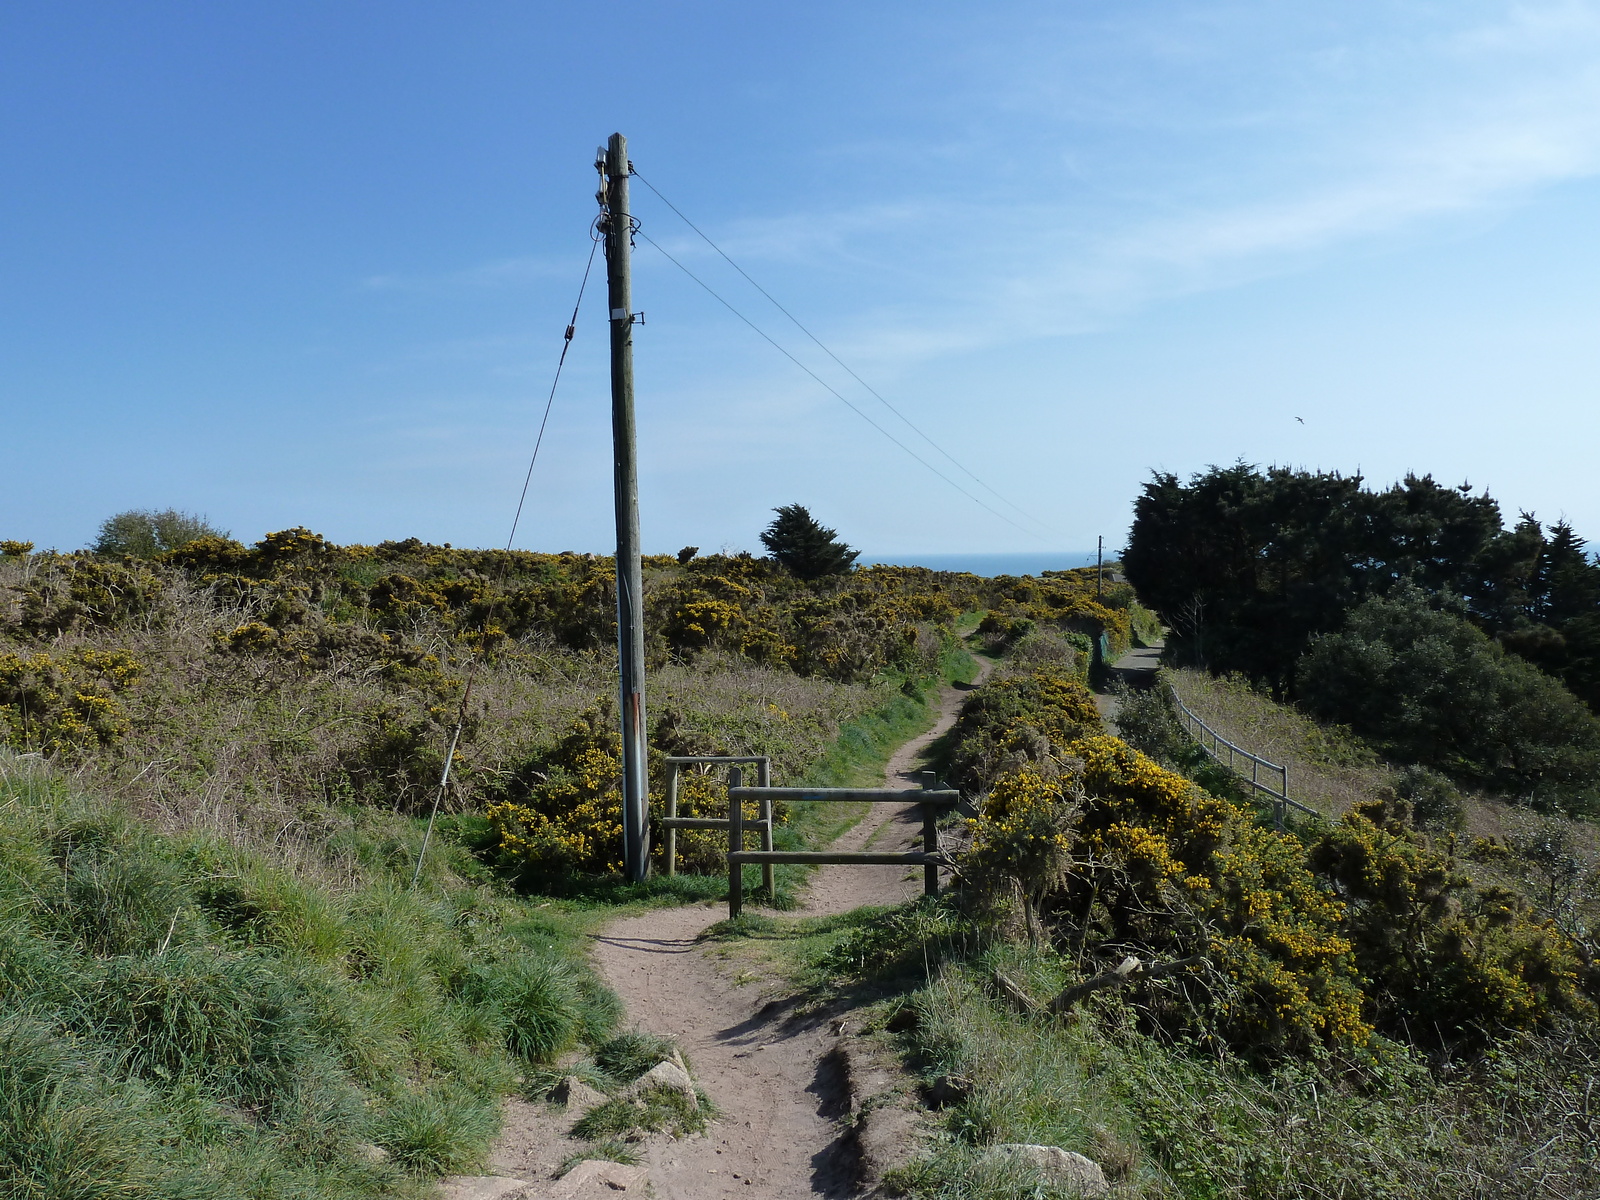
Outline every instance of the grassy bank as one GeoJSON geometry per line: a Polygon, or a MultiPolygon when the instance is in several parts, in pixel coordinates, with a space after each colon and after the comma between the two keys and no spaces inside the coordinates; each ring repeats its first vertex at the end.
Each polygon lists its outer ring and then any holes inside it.
{"type": "Polygon", "coordinates": [[[1162,674],[1192,711],[1224,737],[1255,754],[1288,768],[1291,796],[1332,819],[1396,781],[1397,772],[1345,729],[1324,727],[1291,706],[1280,704],[1239,677],[1219,678],[1191,668],[1167,669],[1162,674]]]}
{"type": "Polygon", "coordinates": [[[800,1009],[851,1006],[851,1030],[896,1047],[920,1094],[935,1098],[921,1118],[926,1150],[890,1178],[900,1193],[926,1200],[1064,1200],[1073,1195],[992,1156],[988,1148],[1002,1143],[1054,1144],[1099,1162],[1120,1200],[1404,1200],[1424,1194],[1450,1200],[1593,1195],[1600,1186],[1600,1159],[1584,1103],[1600,1064],[1600,1042],[1593,1029],[1570,1025],[1500,1038],[1483,1057],[1440,1071],[1424,1052],[1387,1041],[1362,1059],[1287,1060],[1267,1068],[1148,1031],[1139,1012],[1112,993],[1095,996],[1070,1019],[1023,1015],[995,984],[998,971],[1042,1005],[1083,972],[1071,957],[1006,941],[951,901],[919,902],[802,921],[756,913],[717,930],[724,953],[757,961],[801,993],[800,1009]]]}
{"type": "Polygon", "coordinates": [[[36,759],[0,758],[0,1193],[22,1196],[152,1200],[425,1195],[430,1176],[477,1167],[498,1125],[498,1102],[522,1074],[580,1044],[602,1048],[613,1035],[618,1007],[582,959],[585,913],[517,899],[485,884],[475,862],[457,850],[433,856],[421,887],[409,889],[410,822],[378,813],[331,844],[320,878],[271,854],[200,834],[164,835],[113,806],[82,795],[36,759]]]}

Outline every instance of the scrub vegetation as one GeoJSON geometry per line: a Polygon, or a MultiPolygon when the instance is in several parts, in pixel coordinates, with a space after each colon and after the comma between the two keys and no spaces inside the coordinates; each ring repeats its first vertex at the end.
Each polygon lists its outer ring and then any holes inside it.
{"type": "Polygon", "coordinates": [[[1591,822],[1471,793],[1435,767],[1386,759],[1395,744],[1315,721],[1245,678],[1180,669],[1149,691],[1122,692],[1115,734],[1103,727],[1081,674],[1023,650],[1032,635],[989,621],[990,647],[1008,655],[990,681],[970,694],[945,747],[949,775],[980,808],[958,837],[956,886],[936,900],[806,922],[758,916],[724,927],[721,937],[779,965],[816,1005],[862,1005],[851,1024],[897,1045],[928,1106],[926,1152],[890,1173],[889,1187],[931,1200],[1074,1195],[993,1147],[1018,1143],[1054,1145],[1094,1158],[1122,1197],[1580,1197],[1600,1189],[1592,1091],[1600,1068],[1600,865],[1591,822]],[[1297,794],[1325,813],[1280,831],[1237,781],[1182,733],[1167,685],[1173,681],[1191,705],[1243,742],[1291,765],[1297,794]]]}
{"type": "MultiPolygon", "coordinates": [[[[682,874],[630,886],[609,875],[620,841],[611,694],[612,563],[589,555],[495,554],[408,542],[341,548],[302,528],[271,534],[249,548],[180,513],[132,513],[106,522],[101,553],[38,553],[23,540],[0,544],[0,1190],[23,1195],[123,1198],[426,1195],[431,1176],[480,1166],[506,1093],[540,1094],[552,1071],[578,1070],[613,1091],[635,1075],[614,1002],[583,960],[584,934],[625,907],[712,897],[726,886],[714,839],[683,836],[682,874]],[[450,733],[462,721],[461,747],[434,837],[413,881],[450,733]]],[[[975,668],[952,631],[993,609],[1067,635],[1125,644],[1133,595],[1124,587],[1098,601],[1083,575],[1007,581],[881,567],[805,581],[767,559],[685,554],[647,562],[652,788],[660,791],[665,754],[768,754],[779,782],[858,784],[879,773],[891,750],[931,720],[930,689],[975,668]]],[[[780,846],[829,839],[850,814],[795,808],[779,831],[780,846]]],[[[647,1122],[686,1132],[710,1117],[663,1096],[647,1122]]],[[[608,1144],[639,1126],[630,1114],[601,1110],[588,1133],[608,1144]]],[[[716,805],[713,777],[688,775],[684,811],[716,805]]],[[[798,876],[782,870],[777,901],[793,897],[798,876]]]]}
{"type": "Polygon", "coordinates": [[[1156,691],[1124,700],[1123,739],[1108,736],[1077,681],[1009,664],[970,697],[950,743],[956,775],[982,805],[958,860],[959,884],[940,899],[804,922],[757,916],[723,928],[721,937],[779,962],[815,1004],[862,1004],[852,1024],[896,1042],[931,1107],[927,1152],[891,1174],[889,1184],[912,1196],[967,1199],[1072,1195],[989,1148],[1010,1142],[1055,1145],[1092,1157],[1124,1197],[1488,1197],[1592,1194],[1600,1180],[1591,1095],[1600,1062],[1593,870],[1558,829],[1502,846],[1494,873],[1468,857],[1453,835],[1419,829],[1406,802],[1382,787],[1340,818],[1281,832],[1187,742],[1156,691]],[[1083,988],[1129,955],[1142,965],[1119,987],[1083,988]]]}

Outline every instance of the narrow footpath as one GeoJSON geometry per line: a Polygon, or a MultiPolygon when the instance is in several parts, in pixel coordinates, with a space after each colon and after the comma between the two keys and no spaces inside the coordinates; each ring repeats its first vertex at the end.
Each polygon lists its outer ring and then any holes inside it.
{"type": "MultiPolygon", "coordinates": [[[[1157,643],[1152,646],[1132,648],[1111,664],[1112,677],[1137,690],[1153,685],[1156,673],[1160,669],[1164,643],[1157,643]]],[[[1101,718],[1109,730],[1113,727],[1120,703],[1117,696],[1108,692],[1096,692],[1095,701],[1101,718]]]]}
{"type": "MultiPolygon", "coordinates": [[[[603,977],[622,999],[629,1024],[676,1040],[690,1059],[696,1078],[722,1114],[705,1136],[683,1140],[651,1140],[645,1147],[645,1163],[654,1195],[662,1200],[705,1200],[735,1196],[756,1200],[852,1196],[854,1162],[840,1139],[841,1088],[825,1058],[833,1039],[825,1020],[794,1017],[789,1000],[765,998],[760,984],[730,979],[716,959],[706,954],[696,939],[726,914],[723,903],[659,909],[617,921],[596,938],[593,960],[603,977]]],[[[818,917],[906,899],[921,890],[921,868],[831,865],[817,870],[799,914],[818,917]]],[[[547,1179],[566,1152],[542,1106],[514,1105],[491,1164],[496,1173],[547,1179]]],[[[921,815],[911,806],[879,803],[833,844],[836,849],[906,849],[920,844],[921,815]]],[[[903,745],[887,764],[885,787],[914,790],[926,749],[953,725],[964,695],[977,683],[943,688],[934,727],[903,745]]],[[[981,659],[980,683],[993,664],[981,659]]]]}

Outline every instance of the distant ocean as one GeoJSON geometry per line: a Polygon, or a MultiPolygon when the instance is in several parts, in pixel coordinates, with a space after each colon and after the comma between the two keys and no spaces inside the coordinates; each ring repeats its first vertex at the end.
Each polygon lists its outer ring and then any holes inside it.
{"type": "Polygon", "coordinates": [[[914,554],[870,556],[864,553],[858,561],[860,565],[884,565],[917,566],[944,571],[967,572],[986,577],[1002,575],[1037,575],[1046,570],[1064,570],[1095,565],[1096,557],[1094,553],[1060,552],[1056,553],[972,553],[914,554]]]}

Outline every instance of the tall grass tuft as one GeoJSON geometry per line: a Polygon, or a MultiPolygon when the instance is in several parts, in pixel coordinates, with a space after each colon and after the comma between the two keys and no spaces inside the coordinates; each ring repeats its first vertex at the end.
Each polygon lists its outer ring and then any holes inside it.
{"type": "Polygon", "coordinates": [[[582,995],[574,969],[566,963],[537,955],[528,954],[472,967],[467,974],[463,994],[471,1003],[494,1013],[502,1024],[506,1046],[514,1054],[532,1063],[547,1062],[571,1047],[578,1038],[582,995]]]}
{"type": "Polygon", "coordinates": [[[480,1097],[450,1089],[408,1093],[394,1100],[373,1131],[375,1143],[389,1152],[395,1162],[413,1172],[438,1175],[469,1170],[480,1164],[485,1144],[498,1128],[498,1115],[494,1106],[480,1097]]]}
{"type": "Polygon", "coordinates": [[[206,835],[163,836],[106,804],[76,795],[39,763],[0,755],[0,1195],[48,1200],[361,1200],[423,1185],[420,1177],[477,1165],[497,1127],[499,1097],[513,1090],[521,1062],[544,1062],[582,1041],[599,1047],[616,1026],[617,1001],[584,966],[579,948],[582,921],[541,911],[449,869],[465,852],[446,846],[431,885],[412,891],[383,866],[350,871],[341,887],[294,871],[262,851],[206,835]],[[361,1154],[364,1141],[390,1150],[387,1164],[361,1154]]]}

